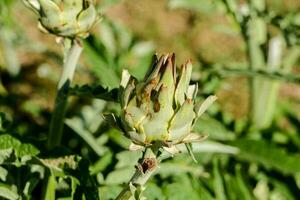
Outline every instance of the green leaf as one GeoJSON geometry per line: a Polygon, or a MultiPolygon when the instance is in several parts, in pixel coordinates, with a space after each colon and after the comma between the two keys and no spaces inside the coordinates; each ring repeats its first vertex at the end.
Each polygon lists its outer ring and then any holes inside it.
{"type": "Polygon", "coordinates": [[[226,197],[224,183],[221,173],[221,172],[219,168],[219,163],[217,159],[214,159],[213,162],[213,169],[214,183],[213,181],[215,193],[218,200],[224,200],[228,199],[226,197]]]}
{"type": "Polygon", "coordinates": [[[8,134],[4,134],[0,135],[0,150],[14,149],[15,155],[19,158],[21,158],[25,156],[35,156],[39,154],[39,150],[34,146],[28,143],[24,143],[22,144],[19,140],[8,134]]]}
{"type": "Polygon", "coordinates": [[[30,196],[32,193],[33,189],[37,186],[40,181],[41,180],[35,177],[33,177],[29,179],[26,183],[24,187],[23,192],[26,196],[30,196]]]}
{"type": "Polygon", "coordinates": [[[106,149],[102,146],[101,146],[97,143],[95,138],[89,130],[86,130],[86,129],[83,123],[85,123],[79,117],[75,117],[71,119],[66,119],[66,121],[65,123],[75,132],[81,137],[82,137],[85,142],[100,156],[101,156],[105,153],[106,149]]]}
{"type": "Polygon", "coordinates": [[[45,197],[45,199],[50,200],[55,200],[55,195],[56,181],[54,175],[51,174],[48,178],[46,190],[45,197]]]}
{"type": "Polygon", "coordinates": [[[86,61],[87,63],[91,68],[94,73],[99,77],[101,85],[105,87],[114,88],[118,87],[120,80],[119,82],[119,78],[114,70],[108,66],[108,64],[102,60],[102,59],[92,47],[86,43],[85,42],[84,51],[84,56],[86,57],[86,61]]]}
{"type": "Polygon", "coordinates": [[[102,43],[105,47],[106,51],[107,49],[108,54],[107,56],[115,57],[117,52],[117,42],[115,37],[114,28],[111,23],[110,24],[108,20],[103,20],[101,24],[100,35],[100,39],[102,43]]]}
{"type": "Polygon", "coordinates": [[[166,162],[160,163],[159,167],[156,172],[157,173],[161,175],[162,177],[173,176],[176,174],[180,174],[187,173],[193,174],[196,178],[205,174],[205,172],[203,168],[196,165],[193,165],[189,163],[181,163],[178,161],[175,162],[166,162]]]}
{"type": "Polygon", "coordinates": [[[106,177],[105,183],[108,185],[113,185],[127,183],[131,178],[134,173],[135,169],[132,167],[127,167],[123,168],[115,170],[108,174],[107,179],[106,177]]]}
{"type": "Polygon", "coordinates": [[[6,149],[13,148],[15,150],[19,149],[19,148],[21,144],[22,143],[10,135],[8,134],[3,134],[1,135],[0,136],[0,149],[6,149]]]}
{"type": "Polygon", "coordinates": [[[191,179],[191,183],[193,186],[198,192],[199,196],[199,200],[215,200],[212,195],[209,191],[204,185],[200,179],[198,177],[192,176],[191,179]]]}
{"type": "Polygon", "coordinates": [[[129,147],[131,143],[131,141],[126,137],[125,137],[123,133],[116,129],[112,128],[107,132],[103,134],[105,134],[109,135],[110,139],[117,144],[125,149],[129,149],[129,147]]]}
{"type": "Polygon", "coordinates": [[[122,188],[121,186],[109,185],[111,186],[104,186],[100,187],[101,199],[102,200],[110,200],[115,199],[120,192],[121,192],[122,188]]]}
{"type": "Polygon", "coordinates": [[[1,164],[12,155],[13,151],[13,149],[12,148],[8,148],[10,149],[0,150],[0,164],[1,164]]]}
{"type": "Polygon", "coordinates": [[[162,191],[160,187],[153,183],[147,183],[145,191],[144,190],[143,194],[146,198],[148,200],[159,200],[157,199],[164,200],[162,191]]]}
{"type": "Polygon", "coordinates": [[[1,197],[11,200],[15,200],[19,199],[19,195],[14,191],[12,189],[10,186],[0,183],[0,197],[1,197]]]}
{"type": "Polygon", "coordinates": [[[118,160],[118,164],[117,162],[116,168],[121,168],[130,166],[131,167],[135,165],[138,161],[138,159],[142,157],[142,152],[138,151],[124,151],[117,154],[116,157],[118,160]]]}
{"type": "Polygon", "coordinates": [[[118,160],[117,164],[116,165],[116,170],[115,170],[108,174],[108,175],[105,181],[107,185],[108,184],[111,185],[124,183],[129,181],[132,176],[133,175],[135,170],[134,167],[138,161],[138,159],[142,156],[141,153],[142,152],[136,152],[124,151],[117,154],[116,157],[118,160]]]}
{"type": "Polygon", "coordinates": [[[167,184],[163,187],[163,193],[165,194],[166,198],[166,199],[179,200],[187,199],[190,200],[199,200],[199,195],[198,197],[197,191],[193,190],[193,188],[189,185],[183,184],[179,182],[175,183],[167,184]]]}
{"type": "Polygon", "coordinates": [[[274,189],[271,193],[270,195],[270,199],[278,199],[291,200],[295,200],[299,198],[295,198],[293,194],[291,192],[288,185],[285,184],[274,179],[272,179],[271,182],[274,187],[274,189]]]}
{"type": "Polygon", "coordinates": [[[246,200],[250,200],[253,199],[253,198],[246,183],[243,178],[241,171],[241,167],[240,166],[236,166],[235,172],[236,174],[236,180],[238,188],[241,193],[242,199],[246,200]]]}
{"type": "Polygon", "coordinates": [[[234,133],[233,133],[226,129],[226,128],[223,124],[216,120],[212,118],[203,116],[199,118],[195,124],[193,131],[196,132],[203,134],[208,134],[210,139],[222,140],[223,141],[227,140],[231,140],[235,137],[234,133]]]}
{"type": "Polygon", "coordinates": [[[110,90],[108,88],[104,88],[104,87],[100,85],[96,85],[92,86],[86,84],[86,85],[81,86],[77,85],[69,89],[69,94],[72,95],[87,98],[94,98],[101,99],[109,101],[118,101],[118,90],[117,88],[110,90]]]}
{"type": "Polygon", "coordinates": [[[246,200],[250,200],[254,199],[251,194],[245,181],[244,181],[240,171],[240,167],[238,164],[235,168],[235,172],[236,172],[235,176],[231,174],[227,173],[223,173],[224,175],[226,190],[226,191],[228,195],[228,199],[233,200],[237,200],[241,199],[246,200]]]}
{"type": "Polygon", "coordinates": [[[111,163],[113,156],[113,155],[111,151],[107,151],[95,164],[90,167],[91,175],[97,174],[97,173],[102,171],[106,169],[107,166],[111,163]]]}
{"type": "MultiPolygon", "coordinates": [[[[193,152],[196,153],[216,153],[233,154],[237,154],[239,151],[239,149],[235,147],[230,145],[226,145],[219,142],[211,141],[207,140],[199,143],[194,143],[192,144],[193,148],[193,152]]],[[[181,149],[184,153],[184,149],[179,148],[181,149]]]]}
{"type": "Polygon", "coordinates": [[[255,162],[260,164],[269,169],[275,169],[283,173],[288,174],[292,174],[300,171],[300,154],[289,154],[283,149],[275,146],[274,144],[268,143],[262,140],[258,141],[249,139],[239,139],[230,143],[230,144],[239,148],[241,153],[237,154],[238,159],[244,160],[250,162],[255,162]]]}
{"type": "Polygon", "coordinates": [[[24,143],[20,145],[17,156],[21,157],[28,156],[35,156],[39,154],[39,150],[34,146],[30,144],[26,143],[24,143]]]}
{"type": "Polygon", "coordinates": [[[6,169],[0,166],[0,178],[2,181],[6,181],[6,179],[8,172],[6,169]]]}
{"type": "Polygon", "coordinates": [[[265,10],[266,5],[265,1],[261,0],[251,0],[250,3],[251,1],[251,6],[252,6],[259,11],[262,12],[265,10]]]}
{"type": "Polygon", "coordinates": [[[99,200],[99,194],[98,187],[94,179],[91,175],[89,169],[89,161],[83,158],[78,162],[78,167],[75,169],[69,168],[65,168],[65,174],[74,177],[72,178],[76,178],[76,180],[74,179],[72,184],[73,190],[76,186],[76,191],[71,195],[73,195],[73,199],[82,199],[83,194],[87,200],[88,199],[99,200]]]}
{"type": "Polygon", "coordinates": [[[74,197],[77,187],[80,183],[79,183],[78,179],[77,179],[73,177],[71,177],[71,199],[74,199],[74,197]]]}

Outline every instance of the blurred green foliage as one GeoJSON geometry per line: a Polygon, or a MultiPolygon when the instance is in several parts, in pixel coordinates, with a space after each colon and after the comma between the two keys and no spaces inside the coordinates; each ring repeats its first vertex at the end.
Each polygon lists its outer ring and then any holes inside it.
{"type": "Polygon", "coordinates": [[[147,70],[154,52],[163,50],[176,51],[181,60],[187,55],[194,59],[193,81],[199,84],[199,101],[211,94],[217,94],[219,99],[195,125],[194,131],[210,135],[206,141],[192,146],[197,163],[193,162],[184,148],[182,153],[171,158],[166,154],[165,159],[152,179],[147,183],[144,195],[149,200],[177,199],[230,200],[250,199],[267,200],[298,200],[300,195],[300,125],[299,104],[300,6],[297,0],[284,1],[280,0],[273,1],[251,0],[247,1],[227,0],[207,1],[203,0],[127,1],[108,0],[98,1],[98,9],[103,16],[102,21],[94,27],[93,33],[85,40],[83,55],[75,76],[75,85],[69,90],[71,98],[68,107],[62,146],[51,151],[46,149],[47,134],[56,84],[59,75],[62,54],[54,44],[54,38],[45,36],[35,31],[35,16],[25,10],[20,1],[1,0],[0,5],[0,154],[0,198],[9,199],[41,199],[43,195],[51,199],[110,199],[115,198],[122,189],[122,184],[128,182],[134,171],[134,167],[142,153],[128,151],[130,142],[120,131],[110,127],[100,116],[104,113],[119,113],[116,88],[119,84],[122,69],[127,68],[133,76],[141,79],[147,70]],[[177,34],[175,25],[180,24],[187,29],[177,34]],[[162,3],[162,8],[155,10],[146,10],[162,3]],[[50,177],[48,187],[44,188],[46,177],[50,177]],[[132,19],[127,11],[137,14],[132,19]],[[143,23],[135,26],[137,19],[143,23]],[[170,21],[166,17],[171,12],[170,21]],[[156,17],[161,24],[157,24],[156,17]]]}

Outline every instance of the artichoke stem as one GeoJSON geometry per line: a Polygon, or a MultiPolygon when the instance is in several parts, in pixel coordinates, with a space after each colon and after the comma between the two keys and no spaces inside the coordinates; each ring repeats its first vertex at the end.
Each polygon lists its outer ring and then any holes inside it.
{"type": "Polygon", "coordinates": [[[69,88],[73,79],[74,74],[76,67],[78,61],[83,48],[79,41],[74,38],[71,42],[71,46],[67,50],[65,55],[64,62],[62,72],[58,85],[58,89],[55,101],[54,110],[52,114],[48,138],[48,148],[52,150],[55,146],[59,146],[61,142],[63,131],[63,126],[65,113],[67,104],[67,100],[69,88]]]}
{"type": "Polygon", "coordinates": [[[162,143],[158,142],[149,147],[147,147],[144,152],[142,158],[140,159],[135,172],[131,179],[120,193],[115,200],[129,200],[132,196],[137,195],[132,191],[132,186],[136,188],[141,188],[142,191],[146,183],[151,176],[156,170],[158,166],[160,159],[159,159],[161,144],[162,143]]]}

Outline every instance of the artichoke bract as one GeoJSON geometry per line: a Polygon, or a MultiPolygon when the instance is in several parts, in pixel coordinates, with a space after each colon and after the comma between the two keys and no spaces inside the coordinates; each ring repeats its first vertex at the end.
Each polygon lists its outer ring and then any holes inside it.
{"type": "Polygon", "coordinates": [[[162,55],[159,59],[155,56],[153,63],[143,81],[139,82],[126,71],[123,71],[119,92],[120,103],[122,108],[120,119],[120,125],[122,129],[135,145],[148,146],[159,140],[168,147],[181,143],[189,143],[198,140],[201,136],[198,134],[191,133],[193,126],[197,119],[216,98],[215,96],[211,96],[201,104],[195,102],[195,98],[197,93],[197,84],[190,85],[190,81],[192,72],[192,65],[189,60],[181,66],[178,75],[176,71],[175,58],[175,54],[162,55]]]}
{"type": "Polygon", "coordinates": [[[34,12],[38,14],[39,18],[39,28],[44,31],[54,34],[58,36],[75,38],[73,37],[86,37],[90,28],[92,27],[97,20],[97,13],[94,5],[92,0],[23,0],[26,5],[31,8],[34,12]]]}

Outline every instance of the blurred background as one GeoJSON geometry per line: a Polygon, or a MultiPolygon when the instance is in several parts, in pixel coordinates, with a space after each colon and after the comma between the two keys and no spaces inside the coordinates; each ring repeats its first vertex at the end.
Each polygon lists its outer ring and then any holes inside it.
{"type": "MultiPolygon", "coordinates": [[[[89,90],[74,90],[68,106],[64,137],[63,148],[88,160],[90,173],[98,186],[101,199],[111,199],[115,197],[134,172],[134,166],[141,153],[127,151],[130,142],[117,130],[109,127],[101,117],[101,113],[119,112],[118,104],[112,101],[105,101],[102,96],[97,95],[97,85],[112,89],[118,87],[122,69],[127,69],[138,79],[142,78],[150,64],[152,55],[171,52],[175,52],[178,66],[190,58],[193,63],[192,81],[199,83],[199,101],[214,93],[219,99],[196,124],[193,131],[210,136],[204,142],[193,145],[197,164],[185,152],[163,162],[156,174],[148,183],[145,193],[147,199],[169,199],[173,200],[190,199],[203,199],[232,200],[236,199],[281,200],[299,199],[300,195],[300,73],[300,0],[214,0],[97,0],[97,9],[103,19],[93,27],[92,33],[84,42],[84,49],[75,76],[74,85],[82,86],[88,83],[89,90]]],[[[57,44],[54,36],[41,33],[37,28],[37,16],[23,5],[22,1],[10,0],[0,0],[0,111],[10,123],[11,132],[32,142],[40,149],[44,149],[57,86],[61,70],[63,53],[61,46],[57,44]]],[[[58,197],[65,198],[68,188],[64,180],[58,181],[58,197]]],[[[33,200],[39,192],[40,187],[37,183],[31,193],[33,200]]],[[[6,184],[16,184],[16,180],[12,177],[2,182],[6,184]]],[[[41,150],[40,157],[47,157],[49,152],[41,150]]],[[[17,181],[26,183],[26,176],[17,181]]]]}

